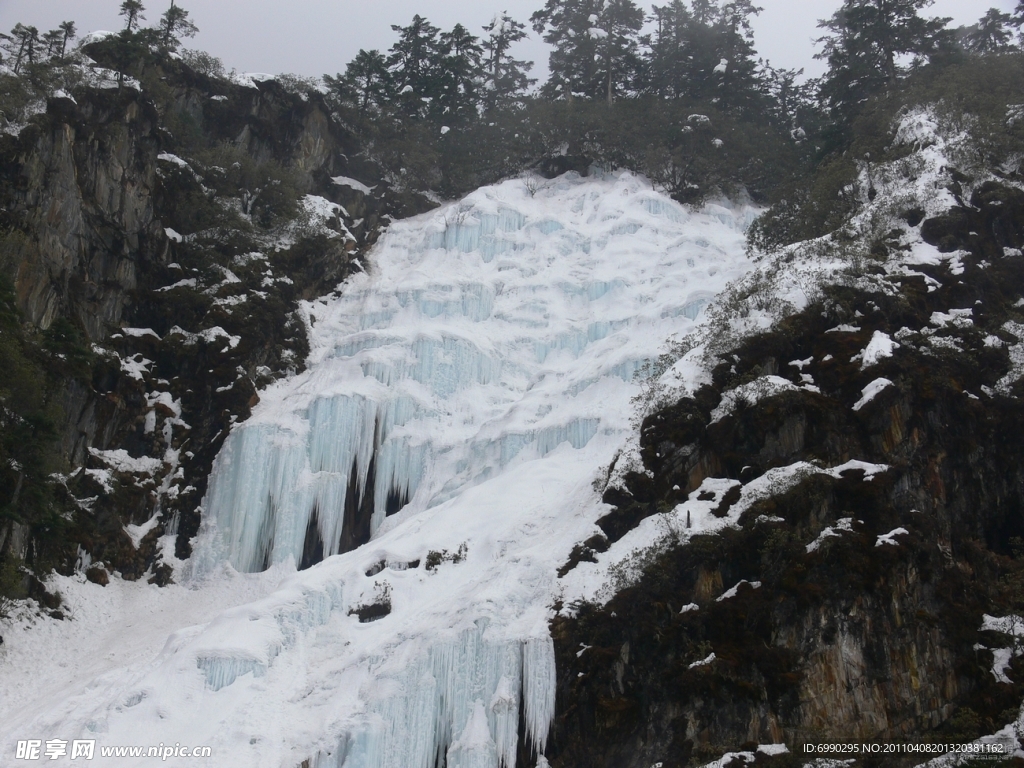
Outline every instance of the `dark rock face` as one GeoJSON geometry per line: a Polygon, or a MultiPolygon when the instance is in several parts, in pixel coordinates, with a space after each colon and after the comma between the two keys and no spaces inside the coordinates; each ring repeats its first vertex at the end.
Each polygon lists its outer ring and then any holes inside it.
{"type": "Polygon", "coordinates": [[[1024,535],[1024,395],[1015,346],[1024,342],[1004,325],[1023,322],[1024,258],[1024,194],[993,184],[980,188],[968,207],[922,223],[922,235],[945,251],[962,250],[963,275],[943,267],[921,269],[941,285],[930,293],[922,277],[876,277],[877,289],[838,287],[773,331],[740,344],[714,372],[714,384],[644,420],[641,438],[643,461],[653,477],[637,474],[605,496],[617,508],[598,524],[614,542],[649,514],[672,509],[711,476],[747,482],[800,460],[826,468],[857,460],[889,466],[879,475],[852,468],[835,477],[814,471],[747,508],[736,527],[701,536],[650,560],[641,579],[604,606],[578,605],[575,618],[557,618],[553,624],[558,666],[558,713],[548,756],[553,766],[677,766],[698,764],[745,745],[785,741],[791,748],[821,740],[972,739],[1014,720],[1024,689],[1018,661],[1008,669],[1010,683],[995,680],[991,648],[1009,647],[1011,640],[980,630],[984,613],[999,616],[1022,609],[1024,563],[1010,541],[1024,535]],[[783,376],[799,387],[810,382],[800,374],[810,375],[814,387],[787,391],[740,406],[712,425],[711,415],[725,391],[767,375],[783,376]],[[893,355],[863,369],[859,355],[878,330],[899,341],[893,355]],[[868,383],[883,377],[892,382],[855,411],[868,383]],[[970,309],[969,321],[941,319],[951,309],[970,309]],[[827,332],[842,322],[859,328],[852,332],[827,332]],[[733,585],[736,596],[718,600],[733,585]]]}
{"type": "Polygon", "coordinates": [[[45,120],[23,132],[16,147],[4,147],[18,158],[4,165],[9,175],[4,181],[16,188],[14,206],[7,213],[21,228],[35,234],[35,242],[19,266],[16,281],[19,302],[27,320],[45,330],[58,316],[75,319],[91,338],[100,338],[121,320],[130,292],[137,287],[139,261],[157,258],[163,244],[154,219],[155,157],[158,145],[156,110],[131,91],[100,91],[79,106],[67,99],[52,100],[45,120]]]}
{"type": "MultiPolygon", "coordinates": [[[[32,564],[44,548],[63,571],[74,569],[79,546],[125,578],[136,579],[154,568],[159,536],[176,532],[176,555],[185,558],[200,522],[200,505],[214,456],[234,423],[245,419],[259,399],[256,389],[301,366],[308,350],[303,322],[295,311],[298,301],[326,294],[362,265],[358,259],[391,218],[430,206],[412,193],[393,194],[317,92],[300,95],[271,80],[250,88],[199,75],[178,62],[161,62],[159,98],[130,88],[77,90],[73,99],[58,98],[17,137],[0,136],[0,187],[3,197],[2,224],[18,236],[3,239],[0,264],[14,284],[22,318],[39,332],[65,322],[82,333],[86,366],[65,378],[56,397],[64,417],[60,429],[64,500],[73,521],[60,540],[39,540],[31,529],[9,522],[0,524],[0,557],[8,554],[32,564]],[[166,153],[190,154],[174,136],[186,134],[194,147],[225,147],[246,162],[275,164],[293,177],[297,194],[316,194],[340,206],[323,228],[296,232],[284,245],[239,218],[215,191],[223,169],[166,153]],[[373,194],[331,181],[334,176],[357,177],[376,189],[373,194]],[[158,511],[159,519],[133,543],[124,526],[147,522],[158,511]]],[[[170,575],[152,570],[154,583],[167,583],[170,575]]],[[[89,52],[102,59],[101,47],[89,52]]]]}

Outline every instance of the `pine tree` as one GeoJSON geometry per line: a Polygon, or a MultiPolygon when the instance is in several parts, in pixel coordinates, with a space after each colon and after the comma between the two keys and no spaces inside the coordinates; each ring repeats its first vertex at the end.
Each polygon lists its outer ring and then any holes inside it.
{"type": "Polygon", "coordinates": [[[822,86],[822,94],[835,116],[844,121],[850,119],[864,101],[872,95],[897,85],[900,73],[897,60],[900,55],[926,56],[937,51],[950,36],[946,28],[950,18],[923,19],[917,12],[932,4],[933,0],[846,0],[830,19],[819,21],[818,27],[830,31],[816,42],[823,43],[823,49],[815,58],[828,60],[829,68],[822,86]]]}
{"type": "Polygon", "coordinates": [[[539,34],[543,34],[543,40],[554,47],[549,57],[549,79],[542,88],[542,94],[549,98],[565,97],[570,99],[575,95],[592,95],[596,69],[594,62],[597,55],[596,39],[590,35],[589,31],[597,17],[596,13],[598,0],[547,0],[544,8],[532,14],[531,19],[534,30],[539,34]]]}
{"type": "Polygon", "coordinates": [[[22,67],[26,63],[30,65],[35,63],[42,45],[37,27],[29,26],[18,23],[11,31],[10,35],[5,42],[5,47],[10,57],[14,59],[13,69],[16,74],[20,72],[22,67]]]}
{"type": "Polygon", "coordinates": [[[417,14],[408,27],[392,25],[392,29],[399,33],[399,39],[390,49],[387,62],[403,111],[407,117],[420,117],[426,113],[428,104],[438,95],[438,73],[436,67],[441,55],[438,38],[439,29],[417,14]]]}
{"type": "Polygon", "coordinates": [[[66,54],[68,43],[76,37],[77,33],[77,29],[74,21],[64,21],[58,27],[62,35],[62,39],[59,53],[59,57],[62,62],[66,54]]]}
{"type": "Polygon", "coordinates": [[[47,58],[54,59],[58,57],[60,51],[63,34],[59,29],[49,31],[42,36],[41,42],[43,47],[45,47],[45,54],[47,58]]]}
{"type": "Polygon", "coordinates": [[[687,94],[693,58],[689,43],[693,26],[695,22],[688,8],[682,0],[674,0],[671,4],[664,6],[654,6],[651,20],[655,22],[655,30],[649,46],[647,73],[647,88],[662,97],[677,98],[687,94]]]}
{"type": "Polygon", "coordinates": [[[720,10],[717,4],[717,0],[692,0],[692,12],[693,20],[698,24],[708,27],[712,26],[720,10]]]}
{"type": "Polygon", "coordinates": [[[817,83],[812,80],[798,81],[805,71],[801,69],[776,69],[766,62],[758,76],[765,95],[765,110],[778,125],[788,130],[790,138],[798,144],[806,140],[808,128],[815,128],[820,111],[817,107],[816,96],[817,83]]]}
{"type": "Polygon", "coordinates": [[[603,98],[612,103],[616,94],[631,83],[639,66],[638,35],[644,20],[643,12],[630,0],[547,0],[546,7],[530,16],[535,31],[545,34],[543,39],[555,47],[549,58],[550,79],[543,89],[544,95],[571,97],[577,93],[592,98],[603,98]]]}
{"type": "Polygon", "coordinates": [[[377,50],[366,51],[361,49],[353,60],[347,65],[345,73],[334,78],[327,76],[323,80],[338,95],[342,102],[354,107],[362,117],[382,111],[394,94],[386,58],[377,50]]]}
{"type": "Polygon", "coordinates": [[[1018,0],[1018,4],[1013,12],[1009,21],[1009,25],[1015,28],[1024,36],[1024,33],[1021,33],[1021,29],[1024,24],[1024,0],[1018,0]]]}
{"type": "Polygon", "coordinates": [[[478,39],[459,23],[451,31],[440,35],[438,46],[439,58],[434,68],[437,74],[436,86],[438,95],[431,104],[431,111],[437,119],[443,122],[463,123],[478,116],[479,94],[483,71],[481,60],[483,51],[478,39]]]}
{"type": "Polygon", "coordinates": [[[761,8],[754,6],[750,0],[733,0],[722,8],[717,26],[720,56],[719,63],[712,71],[720,76],[715,85],[721,91],[716,97],[725,106],[753,107],[758,92],[756,71],[757,67],[751,18],[760,12],[761,8]]]}
{"type": "Polygon", "coordinates": [[[630,0],[608,0],[598,17],[595,26],[588,32],[598,38],[598,55],[602,58],[604,87],[606,97],[609,105],[613,103],[617,91],[624,89],[635,74],[639,66],[638,43],[638,34],[644,22],[644,13],[630,0]]]}
{"type": "Polygon", "coordinates": [[[496,18],[483,28],[488,34],[481,44],[485,52],[484,69],[484,109],[490,111],[501,105],[510,103],[519,98],[536,80],[528,77],[528,73],[533,66],[533,62],[519,61],[512,58],[509,52],[513,44],[528,37],[524,24],[514,20],[505,13],[496,18]]]}
{"type": "Polygon", "coordinates": [[[164,48],[172,50],[176,49],[180,43],[181,38],[193,38],[199,31],[195,24],[190,21],[188,12],[175,4],[174,0],[172,0],[171,5],[161,18],[158,27],[160,45],[164,48]]]}
{"type": "Polygon", "coordinates": [[[997,8],[992,8],[974,25],[964,30],[963,43],[966,50],[976,54],[986,54],[1006,52],[1012,48],[1012,34],[1010,30],[1012,19],[1010,14],[1000,12],[997,8]]]}
{"type": "Polygon", "coordinates": [[[138,28],[141,21],[146,18],[141,14],[145,9],[140,0],[123,0],[120,7],[119,14],[125,18],[125,30],[130,33],[135,32],[138,28]]]}
{"type": "Polygon", "coordinates": [[[687,97],[700,101],[713,101],[722,107],[737,106],[749,107],[756,103],[760,91],[750,18],[761,10],[746,0],[737,0],[721,7],[711,0],[694,0],[690,9],[680,0],[675,0],[669,5],[654,8],[655,31],[647,63],[648,89],[664,97],[687,97]]]}

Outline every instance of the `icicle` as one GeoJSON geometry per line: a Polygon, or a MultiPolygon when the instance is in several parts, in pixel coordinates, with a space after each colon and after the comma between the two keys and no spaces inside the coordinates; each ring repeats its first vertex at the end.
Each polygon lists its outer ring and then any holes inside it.
{"type": "Polygon", "coordinates": [[[553,642],[550,636],[528,639],[523,645],[523,698],[525,706],[525,714],[526,734],[537,754],[543,754],[546,745],[550,724],[554,718],[556,680],[555,659],[553,642]]]}
{"type": "Polygon", "coordinates": [[[478,698],[473,704],[472,712],[459,738],[452,744],[447,753],[447,768],[498,768],[498,754],[490,732],[483,704],[478,698]]]}
{"type": "MultiPolygon", "coordinates": [[[[343,737],[337,765],[347,768],[433,768],[440,757],[451,768],[515,768],[523,682],[527,679],[524,662],[527,657],[535,658],[533,674],[553,674],[553,652],[539,648],[527,650],[528,645],[516,640],[492,641],[485,637],[487,622],[481,619],[476,628],[462,632],[455,640],[432,646],[427,655],[410,664],[399,677],[379,681],[375,688],[379,693],[362,728],[343,737]],[[551,668],[546,667],[546,654],[551,655],[551,668]]],[[[548,722],[536,723],[532,732],[536,744],[547,738],[548,722]]],[[[540,685],[554,687],[554,678],[540,685]]]]}
{"type": "Polygon", "coordinates": [[[203,671],[207,685],[211,690],[216,691],[230,685],[240,676],[251,673],[256,677],[261,677],[266,674],[266,665],[253,660],[234,658],[207,657],[197,659],[197,667],[203,671]]]}

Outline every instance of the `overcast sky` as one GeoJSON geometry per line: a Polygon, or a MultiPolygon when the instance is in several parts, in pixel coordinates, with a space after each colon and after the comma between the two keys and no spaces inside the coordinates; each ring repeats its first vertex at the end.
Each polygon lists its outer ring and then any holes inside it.
{"type": "MultiPolygon", "coordinates": [[[[342,71],[360,48],[387,50],[395,39],[390,24],[406,24],[417,12],[444,30],[460,22],[477,35],[494,15],[503,11],[528,24],[529,16],[543,5],[544,0],[178,0],[201,30],[199,35],[186,46],[203,49],[221,58],[227,68],[246,72],[291,73],[314,76],[342,71]]],[[[830,15],[841,0],[755,0],[764,10],[754,21],[757,51],[776,67],[805,69],[809,76],[822,73],[822,62],[813,59],[817,20],[830,15]]],[[[0,30],[8,30],[17,22],[34,25],[43,30],[54,28],[63,19],[75,20],[81,32],[120,29],[119,0],[0,0],[0,30]]],[[[928,14],[954,17],[953,25],[974,23],[991,5],[1009,12],[1017,0],[936,0],[928,14]]],[[[518,58],[536,61],[534,75],[546,76],[548,47],[534,34],[515,51],[518,58]]],[[[170,0],[144,0],[148,23],[155,24],[170,0]]],[[[654,2],[639,2],[647,11],[654,2]]]]}

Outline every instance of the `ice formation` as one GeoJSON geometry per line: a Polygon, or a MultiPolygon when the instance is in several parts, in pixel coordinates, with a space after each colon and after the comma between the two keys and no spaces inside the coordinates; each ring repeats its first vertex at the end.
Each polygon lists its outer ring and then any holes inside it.
{"type": "MultiPolygon", "coordinates": [[[[369,257],[367,269],[330,297],[303,305],[312,346],[305,372],[268,387],[249,420],[233,429],[215,464],[192,561],[178,569],[182,584],[158,592],[172,596],[188,590],[205,609],[191,614],[183,597],[177,631],[147,659],[137,650],[124,667],[113,660],[84,669],[43,707],[0,706],[8,734],[37,732],[110,744],[183,743],[212,745],[218,766],[312,765],[323,768],[432,768],[442,755],[450,768],[512,768],[520,739],[540,753],[554,712],[554,652],[547,625],[562,586],[556,574],[575,544],[595,534],[595,521],[606,512],[595,486],[631,434],[637,371],[664,351],[667,340],[693,329],[703,306],[748,267],[741,233],[756,211],[722,204],[691,212],[658,193],[641,177],[619,173],[585,179],[569,175],[537,186],[517,180],[478,190],[462,201],[392,226],[369,257]],[[222,593],[219,613],[200,597],[222,593]]],[[[69,596],[95,587],[67,582],[69,596]]]]}
{"type": "MultiPolygon", "coordinates": [[[[724,253],[691,231],[695,218],[630,177],[600,183],[560,182],[539,199],[523,197],[519,182],[479,193],[411,225],[395,225],[377,253],[374,269],[350,282],[340,298],[306,306],[313,345],[309,373],[267,394],[270,402],[228,439],[212,475],[206,510],[217,536],[215,560],[225,557],[238,569],[252,572],[289,559],[302,562],[304,543],[313,535],[327,557],[364,542],[401,506],[421,511],[451,497],[460,487],[486,479],[520,457],[544,456],[563,441],[581,449],[599,430],[601,410],[579,392],[611,375],[629,382],[654,350],[627,342],[638,328],[647,326],[663,339],[695,318],[708,297],[705,280],[716,273],[724,253]],[[553,215],[552,196],[570,202],[569,217],[553,215]],[[675,301],[667,307],[651,289],[674,292],[675,301]],[[566,388],[582,402],[558,400],[566,388]],[[654,243],[668,235],[665,251],[654,243]],[[515,187],[522,199],[508,199],[515,187]]],[[[716,218],[735,224],[731,211],[714,205],[716,218]]]]}

